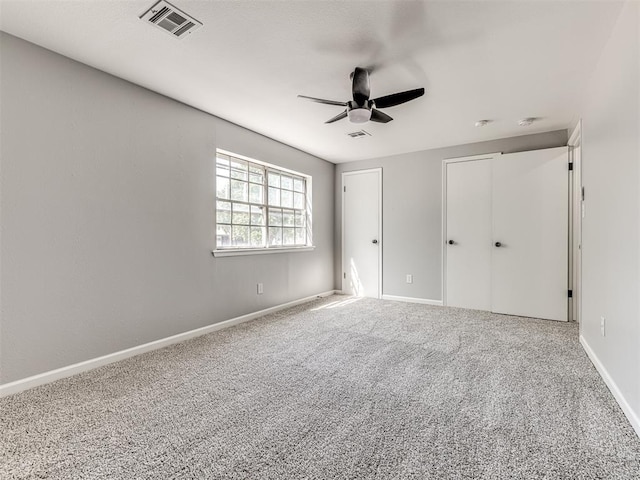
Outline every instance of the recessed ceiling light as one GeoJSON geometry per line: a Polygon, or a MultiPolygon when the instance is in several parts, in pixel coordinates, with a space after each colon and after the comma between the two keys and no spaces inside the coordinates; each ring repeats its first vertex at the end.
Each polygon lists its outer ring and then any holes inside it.
{"type": "Polygon", "coordinates": [[[477,127],[481,127],[485,126],[490,123],[491,123],[491,120],[487,119],[482,119],[484,120],[479,120],[475,122],[475,126],[477,127]]]}
{"type": "Polygon", "coordinates": [[[537,118],[535,117],[529,117],[527,118],[521,119],[518,123],[519,126],[530,126],[533,122],[537,120],[537,118]]]}

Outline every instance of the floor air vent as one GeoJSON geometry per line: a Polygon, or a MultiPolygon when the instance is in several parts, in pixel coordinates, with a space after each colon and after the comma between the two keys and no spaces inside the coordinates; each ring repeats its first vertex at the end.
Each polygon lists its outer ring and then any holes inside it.
{"type": "Polygon", "coordinates": [[[202,23],[187,15],[183,12],[165,1],[161,0],[154,5],[146,12],[140,18],[154,25],[175,37],[182,38],[186,36],[202,26],[202,23]]]}
{"type": "Polygon", "coordinates": [[[363,138],[371,135],[370,133],[364,130],[360,130],[360,131],[351,132],[346,134],[352,138],[363,138]]]}

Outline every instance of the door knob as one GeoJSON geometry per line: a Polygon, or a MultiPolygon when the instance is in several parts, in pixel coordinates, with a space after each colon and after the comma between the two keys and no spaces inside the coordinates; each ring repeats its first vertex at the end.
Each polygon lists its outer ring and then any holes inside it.
{"type": "Polygon", "coordinates": [[[449,245],[453,245],[456,243],[452,240],[449,240],[448,243],[449,245]]]}
{"type": "Polygon", "coordinates": [[[502,246],[501,242],[496,242],[495,245],[495,247],[500,247],[502,246]]]}
{"type": "Polygon", "coordinates": [[[372,242],[373,244],[377,244],[378,242],[378,240],[377,239],[373,239],[372,242]]]}

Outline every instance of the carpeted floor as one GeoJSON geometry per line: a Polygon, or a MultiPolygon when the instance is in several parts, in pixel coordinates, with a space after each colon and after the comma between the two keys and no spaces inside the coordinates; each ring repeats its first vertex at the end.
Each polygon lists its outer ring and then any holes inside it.
{"type": "Polygon", "coordinates": [[[431,306],[335,296],[319,300],[228,329],[127,360],[0,400],[0,478],[99,479],[424,479],[640,479],[640,441],[581,348],[576,325],[431,306]]]}

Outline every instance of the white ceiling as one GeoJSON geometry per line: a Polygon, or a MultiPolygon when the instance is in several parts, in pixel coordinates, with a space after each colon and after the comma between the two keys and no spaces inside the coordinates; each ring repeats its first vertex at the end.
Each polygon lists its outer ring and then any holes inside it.
{"type": "Polygon", "coordinates": [[[205,25],[185,39],[177,39],[138,19],[156,0],[0,0],[0,29],[47,48],[333,162],[342,162],[565,128],[575,120],[583,90],[622,7],[614,1],[314,1],[213,1],[169,0],[173,4],[205,25]],[[329,125],[322,123],[340,112],[342,108],[297,99],[297,93],[342,101],[350,100],[350,73],[355,66],[373,66],[371,85],[372,97],[425,86],[425,97],[383,111],[396,119],[388,124],[350,124],[346,119],[329,125]],[[354,140],[345,134],[364,128],[373,136],[354,140]],[[530,128],[516,125],[522,117],[540,117],[530,128]],[[478,119],[494,120],[482,129],[473,126],[478,119]]]}

